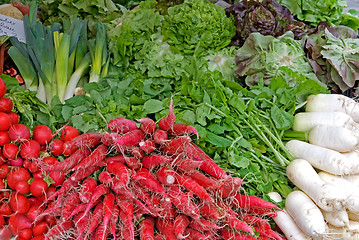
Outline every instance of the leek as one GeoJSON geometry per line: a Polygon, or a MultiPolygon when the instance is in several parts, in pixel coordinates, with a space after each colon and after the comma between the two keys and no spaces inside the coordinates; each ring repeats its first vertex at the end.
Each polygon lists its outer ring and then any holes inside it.
{"type": "Polygon", "coordinates": [[[69,57],[70,45],[71,36],[66,34],[63,34],[62,38],[56,51],[56,70],[57,90],[57,94],[61,102],[64,102],[64,97],[66,88],[68,81],[68,63],[67,61],[69,57]]]}
{"type": "Polygon", "coordinates": [[[89,47],[90,49],[92,62],[90,76],[89,82],[97,82],[101,79],[100,78],[103,66],[106,64],[107,58],[107,52],[106,31],[106,27],[105,25],[101,23],[97,23],[96,26],[97,27],[96,38],[95,40],[89,41],[89,47]]]}

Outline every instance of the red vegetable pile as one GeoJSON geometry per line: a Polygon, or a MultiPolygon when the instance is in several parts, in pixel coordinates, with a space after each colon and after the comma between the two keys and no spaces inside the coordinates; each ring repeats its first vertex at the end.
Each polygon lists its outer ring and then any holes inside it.
{"type": "Polygon", "coordinates": [[[4,233],[17,235],[17,239],[183,239],[282,239],[281,235],[271,229],[267,218],[276,215],[277,206],[260,198],[240,194],[239,189],[242,183],[242,179],[230,176],[213,161],[208,155],[192,142],[191,136],[198,136],[196,129],[188,125],[176,123],[171,103],[168,116],[159,120],[158,125],[150,118],[145,118],[134,121],[122,118],[113,119],[107,124],[108,131],[101,133],[85,133],[80,135],[76,128],[64,126],[58,139],[47,126],[41,125],[35,127],[32,133],[25,125],[18,123],[18,118],[10,116],[12,107],[6,107],[7,101],[3,93],[0,103],[2,118],[0,137],[1,156],[0,177],[1,181],[0,224],[3,240],[4,233]]]}

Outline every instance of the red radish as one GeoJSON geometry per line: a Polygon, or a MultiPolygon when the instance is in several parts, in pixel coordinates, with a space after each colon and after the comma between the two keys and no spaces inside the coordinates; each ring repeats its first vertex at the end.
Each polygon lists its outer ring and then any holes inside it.
{"type": "Polygon", "coordinates": [[[172,220],[163,219],[159,218],[156,218],[155,221],[155,225],[156,227],[164,238],[167,240],[176,240],[177,238],[174,232],[174,225],[172,220]]]}
{"type": "Polygon", "coordinates": [[[48,156],[50,157],[47,157],[43,158],[43,162],[48,165],[53,165],[58,162],[56,158],[54,157],[48,156]]]}
{"type": "Polygon", "coordinates": [[[23,167],[27,169],[28,169],[30,165],[32,162],[33,161],[28,160],[24,160],[23,163],[23,167]]]}
{"type": "Polygon", "coordinates": [[[16,183],[20,181],[25,181],[27,182],[31,177],[29,171],[24,168],[20,167],[16,168],[15,168],[10,171],[7,177],[7,182],[8,186],[12,189],[15,189],[16,183]]]}
{"type": "Polygon", "coordinates": [[[97,185],[97,183],[95,179],[91,177],[88,177],[82,182],[81,187],[79,194],[80,200],[85,203],[88,203],[90,199],[93,192],[97,185]]]}
{"type": "Polygon", "coordinates": [[[48,126],[44,125],[39,125],[35,127],[33,131],[33,139],[39,142],[40,144],[41,145],[45,145],[49,143],[53,137],[53,135],[52,131],[48,126]]]}
{"type": "Polygon", "coordinates": [[[189,226],[193,229],[195,229],[201,232],[213,230],[217,230],[221,228],[214,223],[210,221],[203,218],[199,218],[201,219],[195,221],[191,221],[191,222],[189,226]]]}
{"type": "Polygon", "coordinates": [[[23,195],[27,194],[30,190],[30,188],[28,182],[24,181],[20,181],[16,183],[15,189],[18,194],[22,194],[23,195]]]}
{"type": "Polygon", "coordinates": [[[9,226],[4,226],[6,227],[0,228],[0,239],[11,239],[13,236],[13,234],[9,226]]]}
{"type": "Polygon", "coordinates": [[[126,200],[119,200],[117,197],[116,199],[117,205],[118,205],[120,209],[119,216],[121,220],[129,231],[129,239],[134,239],[134,233],[133,216],[134,212],[133,208],[133,204],[130,201],[126,200]]]}
{"type": "Polygon", "coordinates": [[[154,133],[154,132],[156,128],[156,124],[152,119],[148,118],[143,118],[136,120],[141,123],[140,128],[145,134],[150,134],[154,133]]]}
{"type": "Polygon", "coordinates": [[[255,240],[258,238],[255,238],[249,235],[235,231],[231,231],[230,229],[224,228],[220,230],[220,236],[224,239],[241,240],[255,240]]]}
{"type": "Polygon", "coordinates": [[[90,166],[94,166],[96,165],[103,160],[104,160],[107,154],[107,150],[108,150],[107,146],[101,144],[87,157],[80,162],[79,164],[72,168],[72,170],[84,169],[90,167],[90,166]]]}
{"type": "Polygon", "coordinates": [[[181,136],[179,137],[170,139],[165,143],[163,148],[163,152],[170,155],[182,153],[187,147],[190,143],[191,142],[191,138],[188,136],[181,136]]]}
{"type": "Polygon", "coordinates": [[[64,142],[62,140],[58,139],[54,139],[50,142],[49,146],[49,150],[54,156],[58,156],[62,154],[64,150],[64,142]]]}
{"type": "Polygon", "coordinates": [[[26,214],[28,211],[30,207],[30,204],[27,198],[24,196],[20,194],[15,193],[11,195],[10,200],[10,205],[12,209],[15,213],[26,214]]]}
{"type": "Polygon", "coordinates": [[[92,133],[85,133],[78,136],[74,138],[69,141],[65,142],[64,146],[64,150],[66,150],[67,149],[69,153],[73,153],[74,152],[79,148],[83,149],[84,148],[88,148],[90,149],[100,144],[102,135],[101,133],[94,132],[92,133]]]}
{"type": "MultiPolygon", "coordinates": [[[[34,205],[32,205],[29,209],[26,215],[27,215],[27,217],[31,222],[35,222],[35,219],[44,211],[45,207],[46,206],[40,207],[37,205],[32,206],[34,205]]],[[[43,219],[37,219],[41,221],[43,219]]]]}
{"type": "Polygon", "coordinates": [[[35,162],[31,162],[29,165],[28,169],[31,173],[35,174],[34,173],[39,171],[40,170],[39,167],[35,162]]]}
{"type": "Polygon", "coordinates": [[[8,114],[12,121],[12,124],[17,124],[19,121],[19,115],[14,112],[12,112],[8,113],[8,114]]]}
{"type": "Polygon", "coordinates": [[[185,237],[184,232],[187,227],[188,226],[190,222],[189,218],[185,215],[183,214],[179,214],[175,219],[173,225],[174,232],[177,237],[177,238],[182,239],[186,238],[185,237]]]}
{"type": "Polygon", "coordinates": [[[83,212],[79,212],[78,215],[75,216],[74,221],[79,223],[76,225],[77,230],[77,234],[78,238],[76,239],[82,239],[83,235],[86,230],[88,225],[89,225],[89,221],[90,217],[91,214],[83,215],[83,212]]]}
{"type": "Polygon", "coordinates": [[[136,197],[147,205],[149,209],[151,209],[150,213],[151,212],[155,212],[156,211],[155,208],[152,203],[151,198],[151,197],[147,191],[141,186],[137,183],[135,182],[131,182],[130,188],[132,189],[136,197]]]}
{"type": "Polygon", "coordinates": [[[29,128],[26,126],[22,124],[15,124],[10,126],[8,133],[10,138],[10,139],[15,142],[22,142],[30,138],[31,134],[29,128]]]}
{"type": "Polygon", "coordinates": [[[125,161],[127,166],[131,169],[133,170],[137,169],[141,167],[141,164],[140,159],[139,159],[135,157],[125,157],[125,161]]]}
{"type": "Polygon", "coordinates": [[[218,182],[208,177],[199,171],[194,171],[190,173],[189,172],[189,176],[199,184],[206,189],[217,189],[219,186],[218,182]]]}
{"type": "Polygon", "coordinates": [[[6,85],[3,79],[1,77],[0,79],[0,98],[4,97],[5,94],[7,89],[6,85]]]}
{"type": "Polygon", "coordinates": [[[40,150],[40,145],[37,141],[33,140],[29,140],[25,142],[20,146],[20,156],[24,159],[33,159],[38,157],[40,153],[41,149],[40,150]]]}
{"type": "Polygon", "coordinates": [[[18,156],[16,159],[12,160],[8,160],[9,164],[9,165],[14,166],[15,166],[19,167],[23,165],[23,160],[22,158],[18,156]]]}
{"type": "Polygon", "coordinates": [[[159,155],[147,155],[149,156],[145,156],[142,160],[143,167],[150,169],[157,166],[166,164],[170,163],[171,159],[171,158],[165,156],[159,155]]]}
{"type": "Polygon", "coordinates": [[[116,240],[116,233],[119,216],[120,211],[119,207],[115,204],[113,210],[113,214],[111,220],[110,218],[110,222],[109,229],[113,237],[113,240],[116,240]]]}
{"type": "Polygon", "coordinates": [[[46,221],[41,221],[43,222],[36,223],[32,229],[33,235],[36,236],[42,235],[46,233],[49,229],[49,227],[46,221]]]}
{"type": "Polygon", "coordinates": [[[234,230],[247,232],[253,235],[254,233],[253,229],[247,224],[235,217],[229,216],[227,222],[229,227],[234,230]]]}
{"type": "Polygon", "coordinates": [[[9,224],[12,231],[17,234],[22,230],[25,229],[31,229],[31,221],[25,216],[27,215],[21,214],[15,214],[11,216],[10,216],[9,220],[9,224]]]}
{"type": "Polygon", "coordinates": [[[55,238],[55,239],[64,234],[73,227],[73,223],[70,221],[62,221],[53,227],[46,233],[45,238],[46,239],[51,239],[55,238]]]}
{"type": "Polygon", "coordinates": [[[102,135],[101,140],[102,143],[107,146],[112,146],[114,143],[114,139],[115,139],[121,136],[121,134],[115,133],[104,132],[102,135]]]}
{"type": "MultiPolygon", "coordinates": [[[[0,229],[3,229],[2,228],[5,224],[5,220],[3,216],[4,215],[0,215],[0,229]]],[[[1,231],[2,230],[0,230],[0,231],[1,231]]],[[[1,235],[0,234],[0,236],[1,236],[1,235]]]]}
{"type": "Polygon", "coordinates": [[[61,140],[65,142],[69,141],[78,136],[79,136],[79,130],[74,127],[70,126],[67,126],[63,127],[63,128],[61,132],[61,140]]]}
{"type": "Polygon", "coordinates": [[[202,162],[203,161],[198,161],[191,159],[190,159],[186,157],[181,157],[183,158],[178,158],[174,163],[178,169],[184,172],[190,173],[196,170],[201,166],[202,162]]]}
{"type": "Polygon", "coordinates": [[[140,238],[143,239],[150,240],[154,240],[154,229],[155,221],[153,217],[147,215],[139,224],[140,234],[140,238]]]}
{"type": "Polygon", "coordinates": [[[9,129],[12,124],[12,121],[10,117],[7,113],[1,112],[0,113],[0,131],[5,131],[9,129]]]}
{"type": "Polygon", "coordinates": [[[73,168],[83,160],[89,155],[91,151],[90,150],[86,148],[87,149],[80,149],[74,152],[71,156],[67,157],[64,161],[60,162],[56,162],[55,164],[47,166],[42,166],[42,168],[46,171],[62,171],[64,172],[69,170],[73,168]]]}
{"type": "MultiPolygon", "coordinates": [[[[10,143],[10,138],[7,131],[0,130],[0,146],[4,146],[5,144],[10,143]]],[[[0,123],[1,121],[1,113],[0,115],[0,123]]]]}
{"type": "Polygon", "coordinates": [[[9,203],[2,202],[4,203],[0,203],[0,215],[5,216],[10,216],[13,212],[13,211],[9,203]]]}
{"type": "Polygon", "coordinates": [[[107,126],[110,130],[117,133],[122,134],[129,132],[129,131],[137,129],[137,127],[136,122],[128,119],[122,118],[116,118],[111,120],[110,120],[107,126]]]}
{"type": "Polygon", "coordinates": [[[148,154],[154,151],[155,149],[156,151],[156,146],[155,142],[151,139],[147,139],[147,140],[140,142],[139,145],[140,149],[147,153],[148,154]]]}
{"type": "Polygon", "coordinates": [[[13,106],[13,101],[9,98],[5,97],[1,97],[3,98],[0,98],[0,112],[10,113],[13,108],[14,104],[13,106]]]}
{"type": "Polygon", "coordinates": [[[191,240],[204,240],[208,238],[200,232],[191,228],[186,228],[184,233],[186,237],[186,239],[191,240]]]}
{"type": "Polygon", "coordinates": [[[121,155],[114,155],[116,156],[111,156],[106,158],[106,162],[109,163],[114,162],[118,162],[125,163],[125,157],[127,156],[121,155]]]}
{"type": "MultiPolygon", "coordinates": [[[[105,196],[103,201],[104,205],[104,216],[103,220],[104,228],[104,232],[102,238],[102,239],[106,239],[106,233],[108,230],[108,226],[110,222],[110,220],[112,216],[113,211],[113,207],[115,203],[115,196],[114,194],[110,192],[105,196]]],[[[126,210],[129,211],[129,209],[126,210]]]]}
{"type": "Polygon", "coordinates": [[[52,226],[56,225],[57,221],[56,217],[52,215],[48,215],[46,216],[45,217],[45,221],[48,223],[49,227],[54,227],[52,226]]]}
{"type": "MultiPolygon", "coordinates": [[[[140,147],[135,147],[133,148],[132,148],[131,152],[133,156],[137,159],[141,159],[143,158],[145,154],[142,149],[138,148],[140,147]]],[[[139,146],[141,143],[140,141],[139,146]]]]}
{"type": "Polygon", "coordinates": [[[38,197],[45,194],[48,188],[48,186],[46,182],[44,180],[40,179],[34,179],[30,185],[30,192],[31,192],[33,196],[38,197]]]}
{"type": "Polygon", "coordinates": [[[79,195],[77,191],[71,191],[65,198],[63,204],[63,206],[61,212],[61,216],[65,221],[70,219],[70,216],[73,211],[80,203],[81,202],[80,199],[79,195]]]}
{"type": "Polygon", "coordinates": [[[222,198],[226,198],[235,195],[240,187],[242,182],[242,179],[237,177],[227,177],[227,178],[223,180],[218,190],[222,198]]]}
{"type": "Polygon", "coordinates": [[[31,239],[33,234],[31,229],[23,229],[19,234],[19,236],[20,238],[25,240],[29,240],[31,239]]]}
{"type": "Polygon", "coordinates": [[[139,129],[135,129],[128,132],[118,138],[114,139],[115,145],[116,151],[117,149],[120,153],[123,147],[132,147],[136,146],[142,141],[143,141],[145,137],[143,132],[139,129]]]}
{"type": "Polygon", "coordinates": [[[168,135],[166,131],[160,129],[156,129],[154,133],[153,138],[154,142],[161,145],[165,143],[166,143],[167,139],[168,139],[168,135]]]}
{"type": "Polygon", "coordinates": [[[106,171],[103,171],[99,174],[98,179],[99,181],[104,184],[110,184],[112,182],[112,178],[110,173],[106,171]]]}
{"type": "Polygon", "coordinates": [[[204,203],[203,205],[199,207],[199,212],[200,210],[201,216],[202,216],[206,218],[218,219],[220,218],[222,214],[219,211],[217,206],[211,203],[204,203]]]}
{"type": "Polygon", "coordinates": [[[75,182],[78,182],[89,176],[99,169],[101,168],[98,166],[92,166],[84,169],[80,169],[73,173],[70,177],[71,180],[75,182]]]}
{"type": "MultiPolygon", "coordinates": [[[[5,184],[3,179],[1,179],[0,182],[0,191],[6,189],[5,184]]],[[[0,198],[0,200],[1,200],[1,199],[0,198]]]]}
{"type": "Polygon", "coordinates": [[[196,205],[191,201],[192,197],[186,194],[177,187],[175,186],[170,186],[168,189],[167,195],[171,200],[173,205],[183,212],[185,214],[197,220],[200,216],[199,215],[199,210],[196,205]]]}
{"type": "Polygon", "coordinates": [[[94,207],[94,203],[101,197],[109,193],[109,187],[103,184],[99,184],[94,190],[84,214],[85,215],[89,212],[92,207],[94,207]]]}
{"type": "Polygon", "coordinates": [[[243,195],[239,193],[235,193],[235,198],[232,204],[237,207],[245,209],[253,208],[257,208],[268,209],[268,210],[273,209],[281,210],[278,206],[273,203],[266,201],[265,200],[255,196],[247,195],[243,195]]]}
{"type": "Polygon", "coordinates": [[[159,208],[161,209],[159,213],[159,215],[161,218],[168,219],[174,219],[177,214],[177,211],[171,202],[171,199],[167,197],[166,198],[165,197],[161,203],[159,208]]]}
{"type": "Polygon", "coordinates": [[[169,112],[167,116],[160,119],[158,123],[160,129],[165,130],[165,131],[170,129],[173,125],[175,122],[175,116],[173,112],[173,101],[171,97],[171,100],[169,108],[169,112]]]}
{"type": "Polygon", "coordinates": [[[2,151],[3,155],[8,159],[11,160],[15,159],[19,150],[18,146],[16,144],[12,143],[8,143],[3,146],[2,151]]]}
{"type": "MultiPolygon", "coordinates": [[[[75,207],[72,211],[69,216],[66,216],[66,218],[63,216],[62,217],[64,218],[69,220],[70,219],[74,216],[76,215],[78,216],[82,211],[82,215],[83,217],[83,212],[85,211],[87,207],[87,203],[81,203],[75,207]]],[[[76,219],[79,220],[80,220],[80,218],[76,219]]],[[[88,216],[87,214],[86,216],[88,216]]]]}
{"type": "Polygon", "coordinates": [[[129,170],[123,163],[119,162],[111,162],[107,164],[107,170],[108,172],[113,174],[116,175],[116,178],[126,186],[128,184],[130,175],[129,174],[129,170]]]}
{"type": "Polygon", "coordinates": [[[169,134],[174,135],[178,135],[191,134],[196,134],[198,140],[199,136],[199,135],[196,129],[192,126],[184,124],[178,123],[174,123],[172,127],[168,130],[169,134]]]}
{"type": "Polygon", "coordinates": [[[175,176],[176,178],[176,172],[172,169],[170,169],[166,167],[162,167],[156,172],[156,176],[159,181],[165,186],[174,184],[176,181],[175,176]]]}
{"type": "Polygon", "coordinates": [[[103,209],[103,203],[98,203],[95,208],[91,217],[89,226],[88,227],[87,232],[84,238],[82,239],[87,239],[88,235],[90,235],[98,226],[100,222],[101,220],[102,222],[104,212],[103,209]]]}
{"type": "Polygon", "coordinates": [[[155,177],[150,171],[145,168],[141,168],[135,172],[134,170],[131,177],[132,179],[137,181],[144,187],[156,193],[158,193],[164,197],[165,196],[165,192],[163,186],[159,183],[155,177]]]}
{"type": "Polygon", "coordinates": [[[107,239],[108,233],[109,235],[108,229],[105,229],[105,225],[104,222],[101,222],[99,226],[97,227],[96,232],[94,238],[94,240],[100,240],[107,239]]]}

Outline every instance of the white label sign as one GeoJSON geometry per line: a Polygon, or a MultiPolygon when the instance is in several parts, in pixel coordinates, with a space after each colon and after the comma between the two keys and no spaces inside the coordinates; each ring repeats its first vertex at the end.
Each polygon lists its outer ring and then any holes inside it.
{"type": "Polygon", "coordinates": [[[0,14],[0,36],[4,35],[8,36],[15,37],[20,41],[25,43],[25,37],[23,21],[4,15],[0,14]]]}

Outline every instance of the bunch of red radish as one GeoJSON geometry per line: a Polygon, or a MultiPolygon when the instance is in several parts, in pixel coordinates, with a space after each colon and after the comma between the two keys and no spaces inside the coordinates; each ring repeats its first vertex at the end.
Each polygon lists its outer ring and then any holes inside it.
{"type": "MultiPolygon", "coordinates": [[[[41,170],[35,159],[41,159],[41,161],[49,165],[54,164],[58,161],[54,156],[62,154],[64,145],[62,140],[57,139],[51,140],[55,136],[47,126],[40,125],[35,128],[32,133],[28,127],[19,122],[19,116],[13,111],[13,101],[5,96],[6,86],[4,82],[0,77],[0,239],[9,239],[14,235],[20,240],[33,239],[40,240],[45,238],[45,234],[52,226],[56,225],[57,220],[55,216],[49,215],[43,218],[39,219],[35,222],[35,218],[48,207],[52,204],[42,205],[45,200],[56,192],[56,187],[61,185],[65,178],[65,173],[59,172],[45,172],[41,170]],[[47,154],[46,150],[51,150],[51,154],[47,154]]],[[[66,140],[72,137],[79,135],[78,130],[76,135],[70,134],[73,132],[72,127],[65,127],[62,132],[62,138],[66,140]]]]}
{"type": "Polygon", "coordinates": [[[197,239],[282,239],[281,235],[272,230],[268,222],[268,216],[275,216],[279,207],[256,197],[239,194],[239,189],[242,182],[241,178],[231,177],[198,147],[192,141],[190,135],[197,134],[196,129],[188,125],[176,123],[171,104],[168,115],[158,122],[159,128],[153,120],[146,118],[135,121],[122,118],[113,119],[108,124],[109,132],[99,133],[86,133],[72,139],[64,144],[70,156],[64,160],[53,165],[48,165],[39,161],[45,171],[56,171],[69,172],[69,176],[58,191],[46,201],[55,201],[52,206],[37,217],[52,215],[60,219],[57,225],[49,230],[46,235],[46,239],[197,239]]]}

